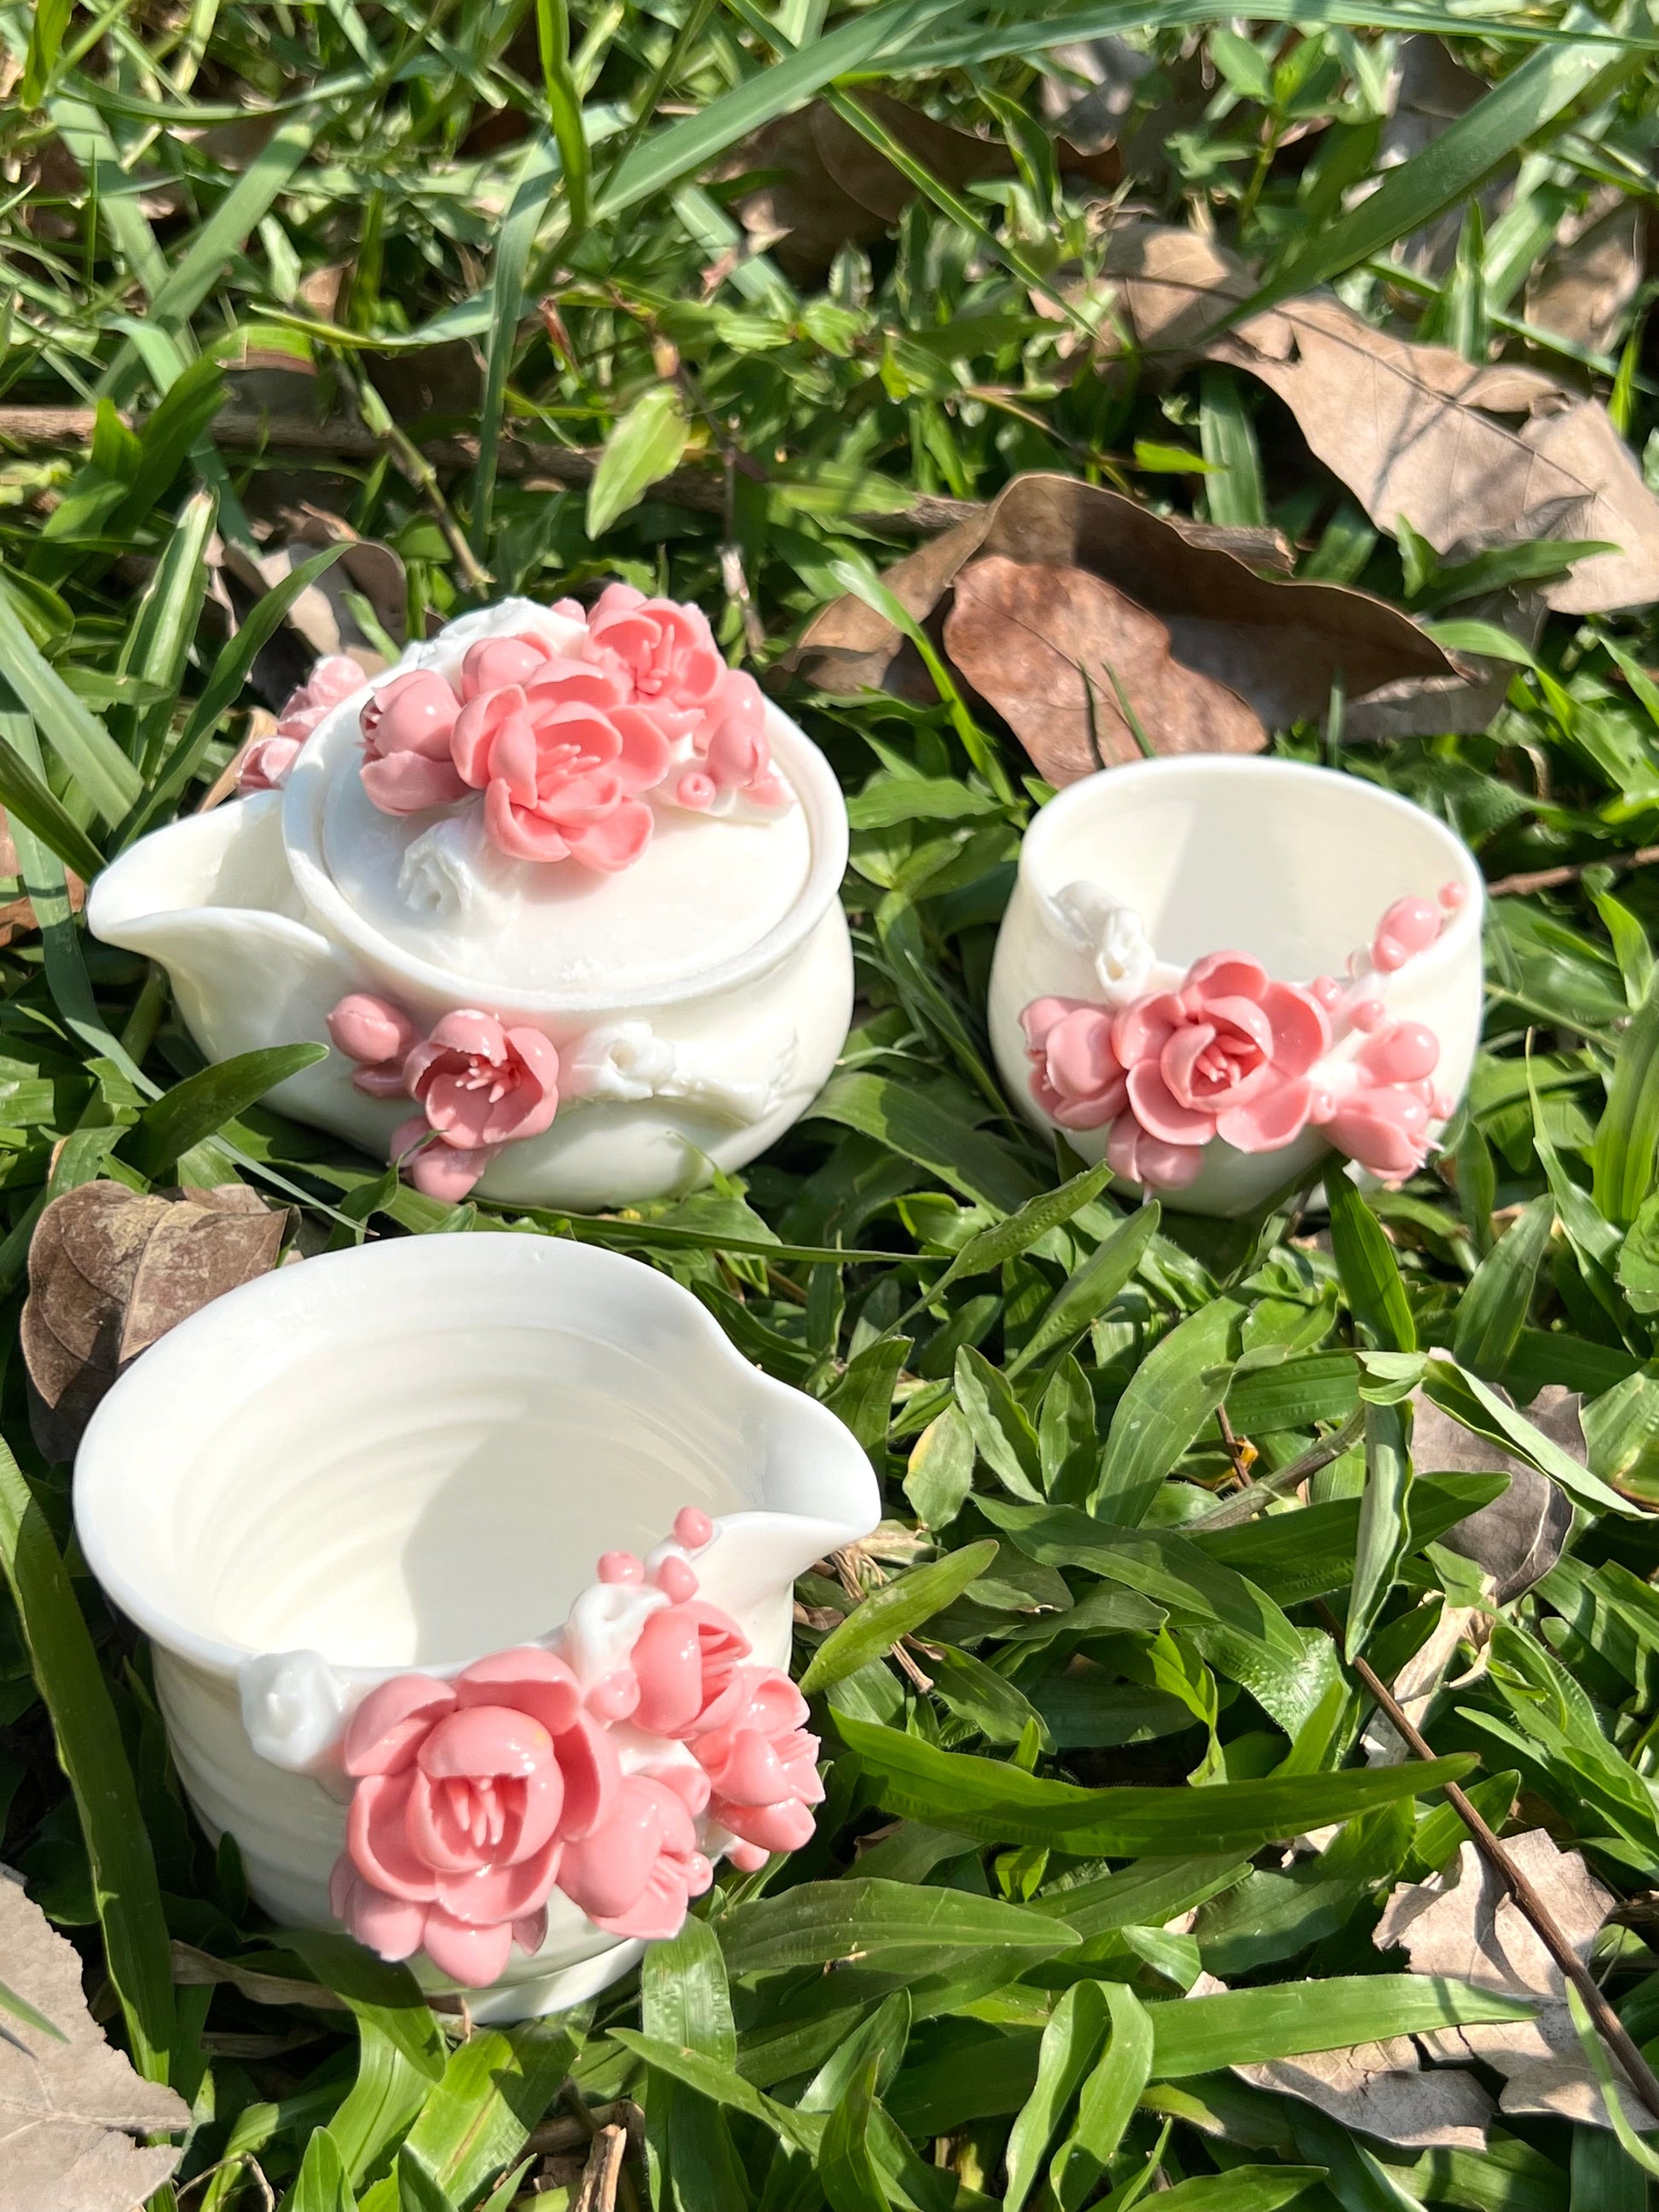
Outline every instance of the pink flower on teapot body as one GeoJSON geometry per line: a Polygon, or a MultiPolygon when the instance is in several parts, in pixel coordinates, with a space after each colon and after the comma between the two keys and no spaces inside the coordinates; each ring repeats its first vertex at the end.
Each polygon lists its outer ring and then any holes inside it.
{"type": "Polygon", "coordinates": [[[349,1725],[343,1746],[344,1771],[357,1781],[348,1819],[346,1849],[335,1867],[331,1894],[335,1912],[358,1938],[385,1958],[406,1958],[422,1948],[440,1971],[467,1986],[484,1986],[503,1972],[514,1942],[532,1954],[545,1938],[546,1905],[565,1855],[609,1820],[624,1784],[611,1735],[583,1711],[580,1690],[568,1666],[538,1646],[526,1646],[480,1661],[448,1683],[416,1672],[395,1677],[370,1693],[349,1725]]]}
{"type": "Polygon", "coordinates": [[[651,719],[620,705],[607,708],[591,696],[603,682],[586,669],[568,676],[557,660],[547,662],[539,682],[480,692],[460,709],[453,732],[452,757],[460,781],[484,792],[483,818],[488,832],[499,848],[519,859],[550,863],[569,858],[598,872],[615,872],[636,860],[650,840],[653,824],[651,809],[638,794],[659,782],[670,765],[669,744],[651,719]]]}
{"type": "Polygon", "coordinates": [[[345,655],[329,655],[317,661],[305,684],[291,693],[283,707],[273,734],[251,743],[242,758],[238,773],[238,791],[242,794],[282,787],[307,740],[329,713],[364,687],[366,678],[358,665],[345,655]]]}
{"type": "Polygon", "coordinates": [[[454,1201],[471,1189],[502,1145],[538,1135],[553,1123],[558,1103],[558,1054],[549,1038],[526,1026],[506,1029],[494,1015],[464,1008],[442,1018],[426,1040],[409,1052],[404,1068],[404,1087],[424,1110],[424,1120],[416,1117],[400,1125],[391,1140],[394,1158],[434,1133],[440,1142],[417,1152],[409,1166],[410,1180],[426,1194],[454,1201]]]}
{"type": "Polygon", "coordinates": [[[696,1769],[672,1766],[659,1775],[635,1773],[624,1777],[608,1818],[584,1839],[567,1849],[560,1869],[559,1887],[599,1928],[620,1936],[653,1939],[671,1938],[680,1931],[690,1899],[707,1891],[713,1879],[713,1867],[700,1845],[694,1814],[707,1802],[708,1783],[696,1769]]]}
{"type": "Polygon", "coordinates": [[[398,677],[370,696],[360,718],[366,755],[361,770],[364,790],[380,811],[404,815],[449,804],[465,795],[465,786],[451,756],[451,735],[461,708],[449,683],[432,670],[416,670],[398,677]]]}
{"type": "Polygon", "coordinates": [[[1242,954],[1222,952],[1196,961],[1176,991],[1149,994],[1120,1012],[1112,1021],[1112,1043],[1125,1075],[1128,1104],[1141,1130],[1168,1145],[1198,1147],[1217,1136],[1244,1153],[1275,1150],[1291,1142],[1308,1120],[1313,1099],[1307,1073],[1330,1047],[1330,1033],[1324,1010],[1310,993],[1271,980],[1259,963],[1242,954]]]}

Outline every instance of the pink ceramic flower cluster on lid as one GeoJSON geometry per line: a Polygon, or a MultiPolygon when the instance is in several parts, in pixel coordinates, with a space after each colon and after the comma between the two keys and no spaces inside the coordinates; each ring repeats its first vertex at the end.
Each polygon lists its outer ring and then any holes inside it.
{"type": "MultiPolygon", "coordinates": [[[[1440,1045],[1425,1024],[1389,1021],[1379,991],[1389,976],[1434,942],[1443,925],[1441,910],[1425,899],[1403,898],[1388,909],[1366,953],[1353,956],[1347,985],[1325,976],[1304,988],[1273,981],[1257,960],[1233,951],[1201,957],[1174,989],[1147,994],[1117,1009],[1057,996],[1032,1000],[1020,1016],[1032,1065],[1031,1094],[1061,1127],[1107,1129],[1106,1156],[1117,1174],[1151,1188],[1182,1189],[1199,1176],[1205,1146],[1218,1139],[1247,1154],[1285,1148],[1311,1123],[1323,1128],[1333,1146],[1383,1179],[1399,1179],[1419,1167],[1428,1151],[1430,1125],[1452,1110],[1431,1083],[1440,1045]],[[1358,1032],[1358,1049],[1337,1052],[1358,1032]]],[[[1462,887],[1449,884],[1439,896],[1447,912],[1462,904],[1462,887]]]]}
{"type": "Polygon", "coordinates": [[[356,663],[345,655],[331,655],[317,661],[306,684],[289,695],[280,713],[275,732],[248,745],[238,770],[238,790],[242,794],[278,788],[285,780],[305,743],[326,714],[364,688],[366,678],[356,663]]]}
{"type": "Polygon", "coordinates": [[[687,1552],[702,1549],[714,1534],[708,1516],[688,1506],[674,1523],[679,1551],[660,1557],[653,1575],[632,1554],[606,1554],[599,1583],[640,1625],[617,1663],[583,1674],[580,1653],[526,1645],[478,1661],[450,1681],[411,1671],[372,1691],[348,1726],[342,1759],[356,1786],[330,1893],[334,1911],[358,1940],[388,1960],[424,1954],[454,1982],[482,1987],[501,1976],[514,1944],[532,1954],[546,1938],[549,1903],[556,1889],[606,1932],[625,1937],[671,1938],[713,1878],[712,1858],[723,1853],[747,1869],[809,1839],[822,1791],[805,1700],[780,1670],[752,1663],[749,1643],[730,1617],[702,1599],[687,1552]]]}
{"type": "MultiPolygon", "coordinates": [[[[617,583],[607,587],[589,615],[570,600],[553,611],[581,633],[564,648],[534,633],[481,639],[467,651],[454,684],[432,668],[408,671],[372,693],[362,710],[362,785],[377,809],[403,817],[478,799],[485,831],[499,850],[517,860],[548,864],[570,860],[598,872],[617,872],[637,860],[653,838],[659,806],[698,813],[723,812],[739,802],[768,812],[787,807],[792,794],[772,767],[763,697],[752,677],[727,666],[701,611],[617,583]]],[[[280,785],[314,721],[363,682],[353,664],[325,661],[287,706],[276,736],[243,764],[244,791],[280,785]],[[350,667],[353,682],[341,693],[328,671],[350,667]]]]}

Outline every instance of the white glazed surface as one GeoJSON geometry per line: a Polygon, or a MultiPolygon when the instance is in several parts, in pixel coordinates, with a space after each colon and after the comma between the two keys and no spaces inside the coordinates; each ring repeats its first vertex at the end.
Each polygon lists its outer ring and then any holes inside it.
{"type": "MultiPolygon", "coordinates": [[[[215,1302],[154,1346],[112,1390],[89,1425],[74,1472],[76,1528],[88,1564],[112,1600],[153,1639],[158,1692],[181,1781],[210,1833],[234,1832],[258,1901],[283,1924],[331,1926],[327,1878],[343,1844],[349,1791],[329,1753],[346,1717],[374,1683],[411,1667],[447,1677],[483,1655],[558,1631],[605,1549],[651,1550],[686,1503],[708,1512],[718,1533],[696,1563],[702,1595],[732,1614],[764,1662],[787,1665],[793,1581],[819,1556],[873,1528],[880,1502],[867,1458],[833,1414],[744,1362],[697,1301],[656,1271],[613,1254],[540,1237],[477,1236],[404,1239],[289,1266],[215,1302]]],[[[603,1933],[555,1891],[545,1945],[469,2005],[477,2019],[514,2019],[575,2002],[627,1969],[641,1948],[603,1933]]]]}
{"type": "MultiPolygon", "coordinates": [[[[848,852],[845,805],[828,763],[793,721],[769,702],[766,735],[795,805],[776,816],[690,817],[666,811],[642,860],[617,876],[506,861],[475,834],[464,813],[387,817],[369,805],[356,775],[361,694],[327,716],[307,743],[284,790],[234,800],[143,837],[98,878],[88,897],[88,923],[100,939],[154,957],[168,971],[184,1022],[210,1060],[301,1039],[327,1042],[326,1013],[350,991],[391,996],[427,1025],[458,1006],[476,1006],[544,1031],[562,1054],[560,1112],[544,1133],[502,1147],[476,1188],[486,1200],[586,1209],[658,1197],[751,1160],[800,1116],[833,1068],[851,1020],[851,947],[837,895],[848,852]]],[[[368,1097],[353,1085],[354,1065],[337,1052],[271,1092],[271,1103],[382,1156],[410,1103],[368,1097]]],[[[520,599],[465,617],[407,653],[374,687],[416,666],[452,674],[478,638],[535,629],[556,643],[572,625],[549,610],[520,599]]]]}
{"type": "MultiPolygon", "coordinates": [[[[1455,1100],[1467,1086],[1478,1044],[1483,1006],[1483,880],[1474,858],[1455,836],[1421,809],[1357,777],[1280,760],[1206,756],[1145,762],[1104,771],[1066,787],[1041,811],[1022,843],[1016,887],[1000,927],[990,983],[988,1026],[1003,1085],[1027,1121],[1046,1132],[1055,1127],[1033,1097],[1021,1011],[1044,995],[1103,1000],[1099,941],[1085,943],[1072,887],[1086,884],[1139,916],[1155,959],[1180,972],[1206,953],[1225,950],[1253,955],[1281,981],[1304,984],[1321,973],[1341,975],[1350,952],[1369,945],[1382,915],[1400,896],[1433,898],[1447,882],[1460,884],[1466,896],[1435,944],[1380,986],[1390,1017],[1427,1024],[1442,1047],[1435,1080],[1455,1100]]],[[[1312,1129],[1281,1151],[1247,1155],[1214,1140],[1196,1182],[1163,1198],[1181,1210],[1221,1215],[1244,1213],[1320,1163],[1328,1148],[1312,1129]]],[[[1060,1133],[1086,1160],[1103,1157],[1107,1131],[1068,1129],[1060,1133]]]]}

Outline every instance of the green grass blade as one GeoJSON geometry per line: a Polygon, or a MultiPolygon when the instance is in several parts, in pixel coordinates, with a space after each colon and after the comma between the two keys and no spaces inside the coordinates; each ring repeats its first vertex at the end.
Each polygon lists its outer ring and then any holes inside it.
{"type": "Polygon", "coordinates": [[[90,1632],[44,1516],[3,1440],[0,1440],[0,1565],[12,1591],[35,1680],[51,1716],[60,1763],[70,1782],[87,1850],[110,1976],[125,2021],[134,2064],[147,2080],[167,2081],[176,2030],[168,1938],[152,1850],[118,1726],[90,1632]]]}
{"type": "Polygon", "coordinates": [[[140,781],[137,772],[97,719],[63,680],[35,646],[3,586],[0,585],[0,671],[33,721],[41,738],[70,772],[83,794],[106,822],[118,823],[139,793],[140,781]]]}

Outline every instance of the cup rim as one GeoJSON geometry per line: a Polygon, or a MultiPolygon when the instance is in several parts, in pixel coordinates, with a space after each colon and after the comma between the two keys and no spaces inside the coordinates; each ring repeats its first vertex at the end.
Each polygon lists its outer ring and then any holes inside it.
{"type": "Polygon", "coordinates": [[[805,880],[781,919],[743,951],[687,977],[625,989],[558,991],[478,981],[416,956],[366,921],[340,891],[327,867],[323,848],[324,811],[333,774],[340,772],[339,752],[354,742],[365,696],[382,683],[410,671],[402,662],[348,698],[324,718],[300,754],[282,793],[281,829],[288,869],[320,934],[352,950],[381,972],[399,977],[412,991],[465,1005],[484,999],[538,1018],[643,1012],[695,1002],[730,991],[769,972],[806,939],[836,900],[848,863],[849,833],[845,803],[839,784],[822,750],[772,699],[765,699],[767,738],[807,818],[811,857],[805,880]]]}
{"type": "Polygon", "coordinates": [[[1413,973],[1421,974],[1452,963],[1465,954],[1471,937],[1479,945],[1486,900],[1485,879],[1475,855],[1456,833],[1425,808],[1369,781],[1322,765],[1272,757],[1207,754],[1144,760],[1097,771],[1062,788],[1038,811],[1022,839],[1017,873],[1021,888],[1041,903],[1051,896],[1040,874],[1047,848],[1070,817],[1102,797],[1105,787],[1127,796],[1137,788],[1189,782],[1224,784],[1269,776],[1289,787],[1311,788],[1337,781],[1360,805],[1410,818],[1439,846],[1445,856],[1448,880],[1456,880],[1467,893],[1462,904],[1447,915],[1437,939],[1413,959],[1413,973]]]}
{"type": "MultiPolygon", "coordinates": [[[[842,1423],[816,1400],[767,1374],[742,1356],[702,1302],[662,1272],[605,1248],[538,1235],[489,1235],[455,1237],[417,1235],[319,1255],[272,1271],[210,1302],[147,1349],[107,1393],[92,1414],[75,1457],[71,1490],[75,1530],[86,1564],[110,1601],[167,1652],[232,1679],[266,1648],[232,1642],[179,1621],[127,1570],[120,1531],[131,1508],[121,1493],[134,1480],[130,1438],[134,1423],[170,1426],[167,1407],[183,1402],[190,1377],[219,1361],[239,1337],[253,1333],[280,1342],[299,1303],[313,1300],[320,1269],[333,1285],[355,1273],[404,1288],[412,1280],[451,1300],[466,1296],[470,1276],[483,1277],[499,1289],[503,1271],[520,1276],[527,1303],[538,1281],[602,1277],[622,1282],[642,1304],[702,1338],[702,1349],[762,1401],[822,1429],[819,1444],[844,1446],[843,1493],[849,1474],[867,1492],[859,1527],[827,1506],[820,1520],[831,1544],[867,1531],[879,1516],[879,1496],[867,1458],[842,1423]]],[[[755,1507],[712,1516],[718,1533],[814,1523],[815,1516],[776,1507],[755,1507]]],[[[374,1680],[408,1671],[415,1662],[374,1664],[337,1661],[325,1651],[319,1655],[343,1679],[374,1680]]],[[[451,1674],[483,1654],[419,1665],[422,1672],[451,1674]]],[[[361,1282],[346,1288],[365,1304],[376,1293],[361,1282]]]]}

